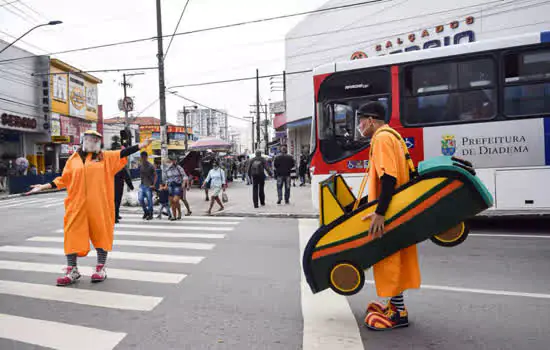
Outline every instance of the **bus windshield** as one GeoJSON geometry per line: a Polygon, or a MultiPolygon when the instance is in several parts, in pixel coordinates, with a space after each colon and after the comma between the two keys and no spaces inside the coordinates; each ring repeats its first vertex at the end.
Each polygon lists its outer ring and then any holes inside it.
{"type": "Polygon", "coordinates": [[[329,77],[322,85],[322,89],[317,104],[317,115],[320,152],[327,163],[337,162],[352,155],[369,146],[369,140],[362,137],[357,130],[358,122],[355,112],[363,105],[372,101],[378,101],[385,105],[387,112],[385,120],[389,120],[389,115],[390,82],[388,70],[379,69],[365,72],[351,72],[333,77],[329,77]]]}

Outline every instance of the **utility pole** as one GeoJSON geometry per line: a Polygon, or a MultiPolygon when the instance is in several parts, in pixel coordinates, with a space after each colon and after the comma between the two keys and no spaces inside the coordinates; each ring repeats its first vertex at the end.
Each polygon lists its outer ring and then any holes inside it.
{"type": "Polygon", "coordinates": [[[194,108],[196,110],[198,107],[196,105],[190,106],[185,106],[184,104],[183,108],[184,122],[184,131],[185,135],[184,142],[185,151],[189,150],[188,149],[188,139],[187,120],[187,115],[188,113],[186,109],[188,107],[194,108]]]}
{"type": "Polygon", "coordinates": [[[256,119],[257,139],[258,149],[260,145],[261,136],[260,135],[260,106],[259,85],[259,71],[260,70],[256,69],[256,119]]]}
{"type": "Polygon", "coordinates": [[[162,25],[162,21],[161,0],[156,0],[157,29],[157,37],[158,51],[157,56],[158,62],[159,84],[160,119],[160,130],[161,152],[161,166],[163,167],[167,160],[168,150],[167,146],[166,113],[165,85],[164,72],[164,57],[163,48],[162,25]]]}
{"type": "MultiPolygon", "coordinates": [[[[123,102],[124,114],[125,112],[124,126],[125,134],[128,140],[128,145],[126,146],[131,146],[131,135],[129,127],[129,119],[128,115],[129,113],[129,109],[125,107],[125,102],[123,102]]],[[[136,73],[128,74],[124,73],[123,76],[123,83],[121,84],[123,87],[124,97],[123,101],[126,101],[127,97],[127,87],[131,88],[132,87],[131,83],[127,82],[127,77],[139,75],[143,75],[145,73],[136,73]]],[[[121,142],[122,144],[122,139],[121,142]]]]}
{"type": "Polygon", "coordinates": [[[268,143],[269,139],[268,130],[268,108],[267,104],[264,105],[265,111],[264,109],[265,115],[265,154],[268,155],[268,143]]]}

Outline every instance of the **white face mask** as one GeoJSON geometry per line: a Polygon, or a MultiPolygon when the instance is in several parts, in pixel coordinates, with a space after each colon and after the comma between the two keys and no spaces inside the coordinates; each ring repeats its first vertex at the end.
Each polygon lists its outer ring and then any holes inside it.
{"type": "Polygon", "coordinates": [[[94,136],[86,135],[84,138],[82,148],[84,152],[89,153],[99,153],[101,150],[101,142],[99,138],[94,136]]]}

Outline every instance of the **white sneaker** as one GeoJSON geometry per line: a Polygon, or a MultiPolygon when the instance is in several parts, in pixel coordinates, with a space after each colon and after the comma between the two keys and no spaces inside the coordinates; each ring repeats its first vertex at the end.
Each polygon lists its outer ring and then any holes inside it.
{"type": "Polygon", "coordinates": [[[104,265],[98,265],[97,264],[94,275],[93,273],[91,277],[91,282],[95,283],[104,281],[107,277],[106,271],[104,265]]]}
{"type": "Polygon", "coordinates": [[[76,282],[81,276],[79,272],[77,267],[68,266],[63,270],[65,271],[65,275],[64,276],[57,279],[57,286],[67,286],[76,282]]]}

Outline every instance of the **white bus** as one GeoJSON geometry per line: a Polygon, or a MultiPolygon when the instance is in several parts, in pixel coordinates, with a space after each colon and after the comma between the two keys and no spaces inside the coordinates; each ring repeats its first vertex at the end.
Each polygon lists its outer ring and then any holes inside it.
{"type": "Polygon", "coordinates": [[[541,210],[550,208],[550,80],[550,31],[542,31],[479,41],[473,41],[475,33],[467,28],[476,20],[472,17],[467,17],[448,26],[462,26],[463,30],[455,30],[452,35],[441,35],[431,40],[423,40],[421,45],[414,44],[413,37],[402,37],[382,43],[374,50],[384,50],[385,55],[321,65],[314,70],[315,115],[312,127],[312,159],[311,163],[313,204],[318,205],[318,183],[334,173],[342,173],[356,193],[368,162],[369,143],[360,140],[356,131],[355,109],[368,101],[380,101],[387,105],[387,122],[404,136],[414,162],[440,155],[454,155],[473,162],[479,176],[495,198],[495,206],[490,210],[541,210]]]}

